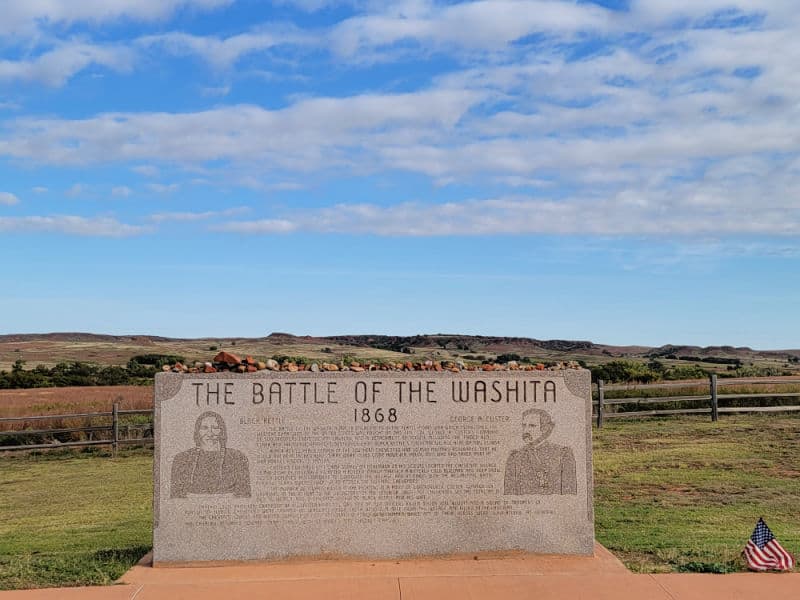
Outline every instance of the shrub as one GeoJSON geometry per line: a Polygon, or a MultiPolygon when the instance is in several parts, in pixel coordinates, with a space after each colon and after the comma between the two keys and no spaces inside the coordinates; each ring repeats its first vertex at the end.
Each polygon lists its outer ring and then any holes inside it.
{"type": "Polygon", "coordinates": [[[668,380],[699,379],[708,377],[709,371],[697,365],[689,365],[685,366],[675,366],[670,368],[664,373],[663,378],[668,380]]]}
{"type": "Polygon", "coordinates": [[[635,382],[642,383],[648,383],[660,379],[659,374],[655,372],[645,364],[639,362],[623,360],[615,360],[602,365],[591,367],[592,377],[595,380],[601,379],[608,382],[615,383],[635,382]]]}
{"type": "Polygon", "coordinates": [[[297,364],[310,364],[309,359],[303,356],[295,356],[275,354],[271,358],[281,364],[285,362],[289,362],[297,364]]]}

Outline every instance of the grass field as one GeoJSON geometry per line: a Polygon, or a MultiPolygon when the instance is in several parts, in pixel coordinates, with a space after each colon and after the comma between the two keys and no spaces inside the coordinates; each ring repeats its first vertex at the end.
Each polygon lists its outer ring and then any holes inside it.
{"type": "Polygon", "coordinates": [[[360,359],[377,360],[381,359],[408,360],[407,354],[361,346],[357,347],[336,343],[332,341],[301,338],[267,338],[227,340],[216,339],[166,340],[154,341],[143,337],[130,339],[124,342],[119,339],[78,340],[74,341],[41,339],[26,341],[0,341],[0,369],[9,370],[16,360],[24,360],[28,369],[40,364],[49,367],[61,362],[81,361],[101,365],[124,365],[135,355],[153,353],[179,355],[185,357],[188,362],[211,360],[218,350],[226,350],[242,357],[249,355],[262,359],[277,355],[302,356],[321,361],[338,361],[342,356],[357,355],[360,359]]]}
{"type": "Polygon", "coordinates": [[[800,549],[800,418],[797,414],[786,416],[725,416],[716,424],[701,418],[690,418],[612,422],[595,434],[595,493],[597,538],[624,560],[629,568],[642,571],[683,570],[723,572],[745,568],[739,555],[759,516],[763,516],[786,549],[797,554],[800,549]]]}
{"type": "Polygon", "coordinates": [[[151,543],[152,501],[152,460],[150,451],[121,452],[117,458],[93,453],[73,453],[35,457],[4,457],[0,459],[0,570],[0,589],[112,583],[149,549],[151,543]]]}
{"type": "MultiPolygon", "coordinates": [[[[153,388],[149,386],[89,386],[83,387],[39,388],[29,389],[0,390],[0,418],[14,418],[34,416],[110,412],[114,403],[118,403],[121,410],[153,410],[153,388]]],[[[7,433],[25,430],[55,429],[110,425],[110,417],[51,418],[45,421],[21,420],[0,423],[0,446],[21,443],[45,443],[77,441],[86,439],[86,433],[76,433],[52,435],[38,434],[19,436],[7,433]]],[[[142,415],[127,415],[120,418],[121,437],[141,437],[141,433],[128,434],[126,426],[151,421],[150,417],[142,415]]],[[[94,439],[111,436],[110,432],[102,433],[94,432],[94,439]]]]}
{"type": "Polygon", "coordinates": [[[114,403],[119,403],[121,409],[153,409],[153,386],[104,386],[58,387],[23,389],[0,390],[0,418],[25,416],[110,411],[114,403]]]}
{"type": "MultiPolygon", "coordinates": [[[[800,548],[800,416],[727,416],[717,423],[691,418],[612,422],[595,434],[596,538],[623,559],[630,568],[641,571],[728,571],[745,569],[739,554],[759,516],[763,515],[786,549],[798,555],[800,548]]],[[[123,452],[117,458],[89,453],[39,457],[0,457],[0,589],[112,582],[149,549],[151,534],[151,456],[147,450],[123,452]]]]}

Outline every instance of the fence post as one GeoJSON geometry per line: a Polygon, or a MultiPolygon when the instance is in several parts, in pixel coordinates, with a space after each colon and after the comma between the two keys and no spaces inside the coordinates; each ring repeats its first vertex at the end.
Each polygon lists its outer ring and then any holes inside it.
{"type": "Polygon", "coordinates": [[[112,408],[112,443],[113,455],[116,456],[118,448],[119,434],[119,421],[118,416],[119,404],[115,402],[112,408]]]}
{"type": "Polygon", "coordinates": [[[597,383],[598,395],[597,418],[597,427],[602,429],[603,423],[604,399],[604,384],[603,380],[598,380],[597,383]]]}
{"type": "Polygon", "coordinates": [[[712,422],[718,421],[718,406],[717,383],[717,374],[711,374],[710,377],[711,411],[711,416],[712,422]]]}

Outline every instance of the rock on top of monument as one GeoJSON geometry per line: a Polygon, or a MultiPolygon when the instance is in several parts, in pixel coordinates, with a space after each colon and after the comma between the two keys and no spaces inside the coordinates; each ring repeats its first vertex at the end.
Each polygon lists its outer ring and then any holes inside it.
{"type": "Polygon", "coordinates": [[[234,354],[225,351],[221,351],[214,357],[213,362],[220,363],[224,363],[230,366],[238,365],[242,362],[240,358],[234,354]]]}
{"type": "Polygon", "coordinates": [[[383,360],[371,361],[367,360],[362,362],[341,360],[335,363],[323,362],[308,362],[304,359],[291,360],[285,357],[279,362],[273,358],[258,360],[249,354],[243,359],[231,352],[220,351],[211,362],[196,361],[192,367],[179,362],[165,365],[161,369],[166,372],[171,371],[175,373],[214,373],[218,372],[249,373],[265,370],[298,373],[308,371],[326,371],[330,372],[345,371],[353,372],[376,371],[430,371],[443,372],[480,371],[484,372],[507,371],[582,370],[582,366],[574,361],[554,363],[546,365],[542,363],[532,364],[522,364],[517,361],[502,362],[486,361],[480,364],[474,363],[468,364],[461,360],[433,360],[396,362],[383,360]]]}

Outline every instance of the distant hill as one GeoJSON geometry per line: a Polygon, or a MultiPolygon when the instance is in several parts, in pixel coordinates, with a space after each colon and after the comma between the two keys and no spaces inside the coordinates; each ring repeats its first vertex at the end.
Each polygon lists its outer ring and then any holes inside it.
{"type": "Polygon", "coordinates": [[[349,355],[372,360],[383,359],[408,360],[411,353],[416,361],[427,357],[445,359],[459,358],[478,361],[517,355],[521,358],[539,362],[577,360],[589,365],[603,364],[613,360],[658,361],[668,365],[701,364],[705,367],[723,370],[730,366],[753,365],[800,370],[800,350],[754,350],[748,347],[716,346],[705,347],[669,344],[658,347],[606,345],[584,340],[544,340],[523,337],[483,336],[438,333],[409,336],[372,335],[297,336],[283,332],[275,332],[263,337],[251,338],[208,338],[186,339],[147,335],[111,335],[75,332],[0,335],[0,369],[7,369],[17,360],[23,360],[28,368],[41,364],[51,366],[62,360],[124,365],[132,357],[139,354],[158,353],[184,356],[188,360],[207,360],[219,349],[225,349],[244,355],[267,357],[275,355],[301,356],[319,360],[332,359],[349,355]]]}
{"type": "Polygon", "coordinates": [[[636,346],[616,346],[596,343],[589,341],[561,340],[542,340],[520,337],[478,336],[451,334],[427,334],[412,336],[357,335],[332,336],[325,338],[346,344],[398,350],[403,347],[455,349],[496,353],[508,352],[585,354],[603,356],[650,358],[690,355],[702,357],[715,357],[738,358],[745,360],[759,357],[768,358],[793,354],[800,354],[800,350],[754,350],[748,347],[716,346],[705,347],[684,345],[666,345],[658,347],[636,346]]]}
{"type": "Polygon", "coordinates": [[[62,342],[84,342],[103,341],[115,343],[120,343],[134,341],[143,341],[147,342],[158,341],[169,341],[171,338],[147,335],[120,336],[114,335],[77,332],[53,332],[55,333],[32,334],[12,334],[0,335],[0,343],[11,342],[59,341],[62,342]]]}

